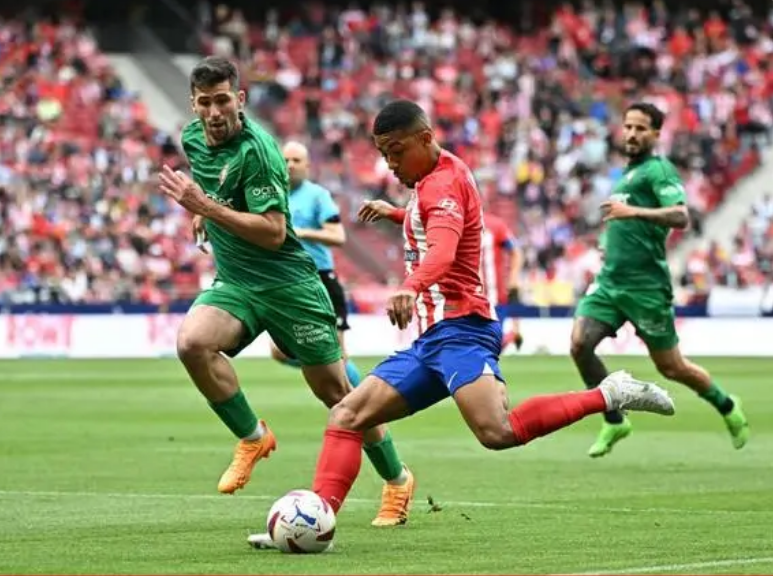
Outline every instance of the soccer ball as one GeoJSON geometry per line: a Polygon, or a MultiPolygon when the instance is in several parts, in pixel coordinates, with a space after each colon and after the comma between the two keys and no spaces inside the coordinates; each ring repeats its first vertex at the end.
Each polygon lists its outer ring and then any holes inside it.
{"type": "Polygon", "coordinates": [[[312,491],[299,489],[291,491],[274,503],[269,512],[267,519],[267,531],[277,548],[281,551],[287,553],[319,553],[325,551],[330,545],[334,535],[336,523],[336,516],[329,504],[312,491]]]}

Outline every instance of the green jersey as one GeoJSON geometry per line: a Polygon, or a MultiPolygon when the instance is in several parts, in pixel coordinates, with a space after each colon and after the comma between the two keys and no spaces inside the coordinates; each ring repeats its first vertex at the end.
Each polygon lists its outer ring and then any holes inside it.
{"type": "MultiPolygon", "coordinates": [[[[672,289],[671,278],[666,258],[666,241],[671,229],[637,218],[608,221],[604,241],[604,264],[597,281],[614,288],[633,289],[665,289],[670,293],[672,289]]],[[[630,163],[614,189],[610,199],[638,207],[655,208],[673,206],[686,203],[685,191],[680,177],[674,165],[664,157],[650,156],[637,162],[630,163]]]]}
{"type": "Polygon", "coordinates": [[[213,250],[217,280],[246,287],[253,291],[261,291],[284,287],[317,278],[316,267],[293,231],[287,198],[289,183],[285,161],[275,141],[265,130],[249,119],[242,117],[243,128],[240,133],[225,143],[215,146],[207,146],[202,124],[198,119],[191,122],[183,129],[182,144],[191,166],[193,178],[209,198],[236,211],[259,214],[274,211],[284,213],[286,220],[286,239],[279,251],[266,250],[231,233],[215,223],[206,220],[206,231],[213,250]]]}

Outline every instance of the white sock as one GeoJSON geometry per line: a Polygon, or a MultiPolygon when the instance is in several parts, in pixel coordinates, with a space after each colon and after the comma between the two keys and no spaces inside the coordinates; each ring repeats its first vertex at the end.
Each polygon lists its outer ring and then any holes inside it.
{"type": "Polygon", "coordinates": [[[598,388],[601,392],[605,400],[606,406],[606,411],[610,411],[617,410],[619,402],[617,402],[610,390],[605,386],[598,386],[598,388]]]}
{"type": "Polygon", "coordinates": [[[254,432],[243,439],[244,440],[251,441],[258,440],[262,438],[266,431],[261,421],[258,421],[256,428],[254,432]]]}
{"type": "Polygon", "coordinates": [[[408,476],[405,467],[403,467],[399,476],[391,480],[387,481],[387,484],[394,485],[403,485],[407,482],[408,476]]]}

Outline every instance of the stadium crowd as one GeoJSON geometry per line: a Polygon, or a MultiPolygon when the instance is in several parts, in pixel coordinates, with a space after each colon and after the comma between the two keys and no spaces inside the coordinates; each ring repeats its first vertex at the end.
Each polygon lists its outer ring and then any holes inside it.
{"type": "MultiPolygon", "coordinates": [[[[672,12],[659,0],[649,10],[632,1],[619,10],[602,3],[584,2],[580,10],[566,4],[556,11],[549,26],[528,35],[518,35],[503,22],[475,22],[446,9],[434,20],[421,3],[336,11],[309,2],[303,16],[283,21],[272,11],[262,23],[247,22],[241,12],[217,5],[205,18],[204,52],[230,55],[240,61],[251,110],[281,138],[301,138],[309,143],[317,179],[335,194],[350,218],[363,197],[379,196],[401,203],[406,198],[369,142],[368,129],[375,111],[392,97],[414,98],[432,115],[445,146],[469,162],[490,205],[507,218],[524,245],[528,283],[561,282],[570,286],[570,298],[584,287],[601,260],[595,246],[600,223],[599,203],[608,195],[625,162],[616,148],[620,110],[629,99],[647,97],[669,113],[661,147],[682,169],[697,235],[701,233],[701,217],[715,208],[730,187],[759,163],[760,149],[773,141],[773,20],[756,20],[742,0],[735,0],[729,13],[672,12]]],[[[154,193],[152,175],[162,159],[181,164],[173,137],[152,128],[140,98],[117,79],[86,29],[65,19],[28,25],[14,20],[0,23],[0,74],[4,88],[0,101],[0,302],[45,300],[90,301],[130,300],[157,303],[193,295],[212,265],[190,242],[188,217],[154,193]]],[[[682,280],[700,292],[713,283],[759,282],[770,267],[770,201],[764,200],[727,254],[694,255],[682,280]]],[[[399,251],[384,240],[383,251],[399,267],[399,251]]]]}

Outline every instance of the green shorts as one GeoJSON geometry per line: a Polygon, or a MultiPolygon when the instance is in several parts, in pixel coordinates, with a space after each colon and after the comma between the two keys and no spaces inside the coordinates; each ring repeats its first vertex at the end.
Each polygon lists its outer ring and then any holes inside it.
{"type": "Polygon", "coordinates": [[[596,283],[593,283],[578,304],[574,317],[588,317],[611,326],[616,332],[625,322],[629,322],[636,328],[636,333],[651,350],[668,350],[674,348],[679,342],[675,326],[675,318],[671,293],[663,290],[644,290],[618,289],[596,283]]]}
{"type": "Polygon", "coordinates": [[[254,292],[244,287],[216,280],[212,287],[199,294],[192,306],[209,305],[228,312],[243,324],[245,331],[244,337],[236,348],[225,352],[232,357],[237,355],[263,332],[267,331],[278,348],[287,355],[297,359],[304,366],[333,364],[343,357],[338,338],[336,318],[330,298],[322,282],[317,278],[307,282],[267,291],[254,292]]]}

